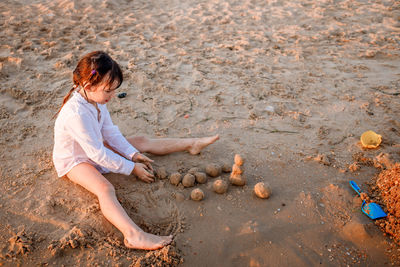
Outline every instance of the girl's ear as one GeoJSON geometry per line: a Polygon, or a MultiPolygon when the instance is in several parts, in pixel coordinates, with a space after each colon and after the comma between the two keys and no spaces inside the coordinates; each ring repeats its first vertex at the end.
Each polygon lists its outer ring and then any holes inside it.
{"type": "Polygon", "coordinates": [[[92,88],[90,84],[88,82],[84,87],[85,90],[92,91],[92,88]]]}

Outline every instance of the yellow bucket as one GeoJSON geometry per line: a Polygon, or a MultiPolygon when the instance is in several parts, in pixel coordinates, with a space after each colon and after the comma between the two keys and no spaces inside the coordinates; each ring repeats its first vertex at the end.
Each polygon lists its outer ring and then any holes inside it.
{"type": "Polygon", "coordinates": [[[360,140],[363,148],[375,148],[379,146],[382,140],[382,139],[381,135],[377,134],[373,131],[370,130],[365,132],[361,135],[360,140]]]}

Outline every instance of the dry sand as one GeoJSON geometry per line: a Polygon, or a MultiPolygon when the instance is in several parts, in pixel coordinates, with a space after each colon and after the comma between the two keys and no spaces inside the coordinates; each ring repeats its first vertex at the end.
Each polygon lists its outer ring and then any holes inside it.
{"type": "MultiPolygon", "coordinates": [[[[2,0],[0,4],[0,188],[0,265],[88,266],[175,265],[183,261],[182,266],[382,266],[386,264],[400,264],[391,257],[399,251],[360,210],[361,201],[347,184],[350,178],[363,187],[379,170],[363,164],[349,168],[358,152],[372,159],[383,151],[399,162],[400,21],[400,2],[393,0],[371,1],[336,0],[308,1],[140,1],[2,0]],[[54,122],[51,118],[72,85],[71,73],[81,55],[94,50],[105,50],[121,64],[126,79],[120,90],[128,93],[126,98],[113,100],[108,106],[113,119],[125,135],[143,135],[157,137],[196,137],[220,133],[221,139],[197,156],[182,153],[152,158],[170,173],[198,167],[203,171],[207,163],[233,163],[233,156],[239,152],[246,160],[244,166],[247,183],[244,187],[230,187],[223,196],[212,192],[212,179],[200,187],[205,193],[205,199],[199,203],[188,199],[192,188],[175,187],[164,179],[148,185],[129,177],[113,174],[105,176],[115,185],[118,197],[132,218],[147,231],[159,234],[175,234],[175,243],[160,251],[144,252],[124,248],[121,235],[101,214],[96,197],[66,179],[57,177],[51,161],[54,122]],[[365,130],[373,130],[383,136],[383,142],[377,150],[362,151],[358,139],[365,130]],[[264,180],[271,185],[273,194],[267,201],[253,196],[253,185],[264,180]]],[[[228,180],[229,174],[223,174],[222,179],[228,180]]]]}

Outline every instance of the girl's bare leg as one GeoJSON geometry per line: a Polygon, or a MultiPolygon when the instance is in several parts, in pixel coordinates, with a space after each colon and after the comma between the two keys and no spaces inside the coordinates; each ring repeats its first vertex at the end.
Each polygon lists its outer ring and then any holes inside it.
{"type": "Polygon", "coordinates": [[[172,236],[157,236],[152,234],[146,233],[137,226],[131,219],[117,200],[114,187],[95,167],[87,163],[81,163],[72,168],[70,172],[66,175],[70,180],[80,185],[97,196],[99,201],[101,210],[104,216],[117,228],[123,233],[125,239],[124,241],[126,246],[130,248],[150,250],[153,250],[161,248],[172,242],[172,236]]]}
{"type": "Polygon", "coordinates": [[[186,151],[193,155],[200,153],[202,149],[219,139],[219,135],[215,135],[215,136],[199,138],[170,138],[152,139],[140,136],[141,137],[126,138],[130,143],[142,153],[147,152],[156,155],[165,155],[170,153],[177,152],[186,151]]]}

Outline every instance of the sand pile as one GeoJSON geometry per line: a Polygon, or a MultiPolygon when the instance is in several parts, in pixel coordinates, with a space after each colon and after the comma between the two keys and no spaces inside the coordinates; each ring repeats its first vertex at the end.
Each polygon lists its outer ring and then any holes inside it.
{"type": "Polygon", "coordinates": [[[383,170],[379,175],[376,182],[377,187],[380,192],[380,195],[383,201],[386,206],[388,215],[386,220],[381,220],[377,222],[384,232],[393,237],[396,243],[400,244],[400,180],[400,163],[396,163],[392,168],[387,170],[383,170]]]}
{"type": "Polygon", "coordinates": [[[8,240],[9,246],[2,250],[6,253],[0,253],[0,259],[16,257],[14,256],[18,255],[26,255],[30,253],[33,249],[32,244],[34,239],[31,234],[26,233],[24,228],[17,233],[15,234],[8,240]]]}
{"type": "Polygon", "coordinates": [[[177,251],[176,247],[171,246],[167,246],[159,250],[153,251],[148,252],[145,256],[140,256],[142,257],[135,258],[130,266],[134,267],[149,266],[161,267],[168,266],[176,266],[184,261],[183,260],[183,259],[177,251]]]}

